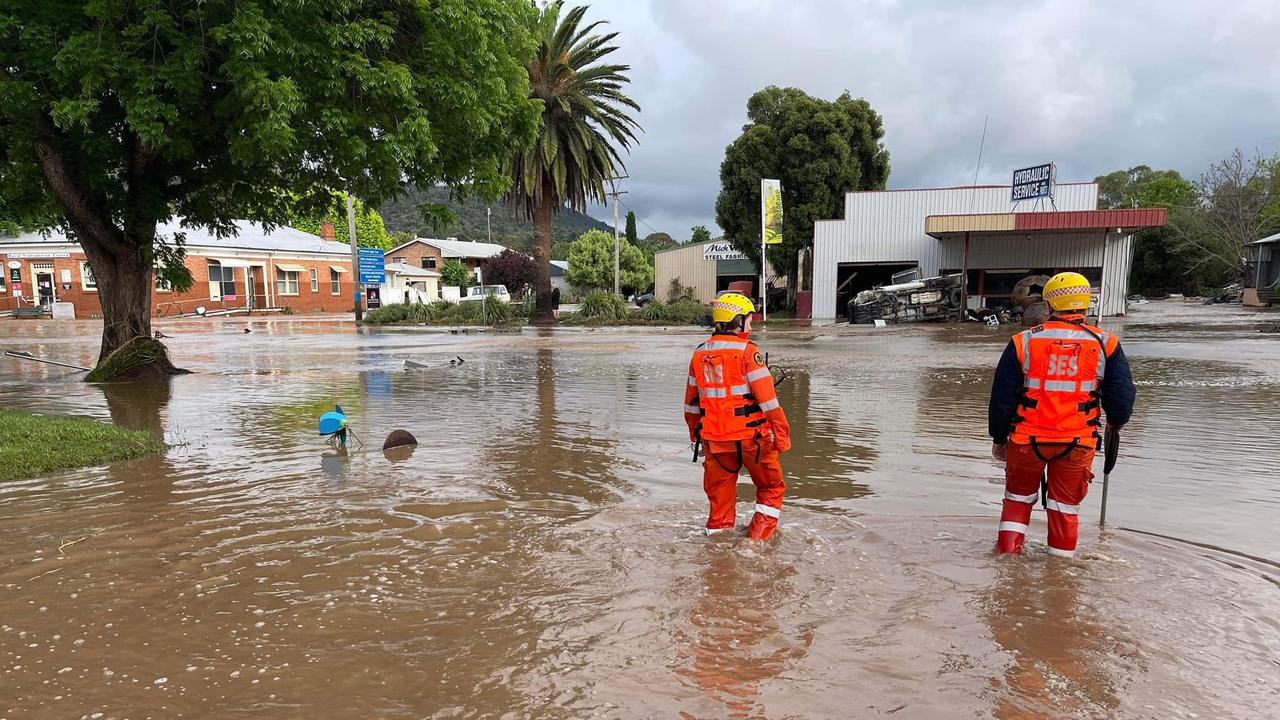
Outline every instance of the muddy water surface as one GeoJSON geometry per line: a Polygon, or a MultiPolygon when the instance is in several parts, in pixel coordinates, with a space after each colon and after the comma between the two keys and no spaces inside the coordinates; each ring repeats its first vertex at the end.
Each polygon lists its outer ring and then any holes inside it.
{"type": "MultiPolygon", "coordinates": [[[[1108,530],[1097,531],[1098,485],[1086,504],[1079,560],[1050,563],[1040,542],[1020,558],[992,556],[1002,470],[986,457],[985,406],[990,373],[1010,330],[964,327],[770,329],[759,338],[788,378],[779,389],[797,441],[784,461],[790,487],[778,541],[763,547],[697,536],[705,503],[685,442],[679,401],[695,332],[614,331],[463,335],[405,330],[359,331],[340,321],[291,319],[163,324],[176,359],[196,373],[166,383],[100,388],[80,384],[68,371],[5,360],[0,369],[0,405],[91,416],[163,431],[175,448],[162,457],[0,486],[0,718],[372,718],[791,717],[1166,718],[1271,717],[1280,698],[1279,442],[1280,339],[1257,333],[1262,316],[1235,309],[1150,304],[1119,325],[1139,383],[1140,403],[1112,481],[1108,530]],[[315,418],[337,401],[346,408],[366,450],[338,456],[315,437],[315,418]],[[386,433],[402,426],[422,441],[412,453],[387,458],[377,449],[386,433]]],[[[72,362],[91,362],[98,330],[92,323],[3,323],[0,346],[72,362]]],[[[1043,539],[1043,516],[1037,512],[1031,536],[1043,539]]],[[[740,486],[744,523],[751,491],[740,486]]]]}

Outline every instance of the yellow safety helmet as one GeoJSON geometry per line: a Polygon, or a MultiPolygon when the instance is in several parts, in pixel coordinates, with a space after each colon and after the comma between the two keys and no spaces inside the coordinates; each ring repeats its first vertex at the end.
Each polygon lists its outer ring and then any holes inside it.
{"type": "Polygon", "coordinates": [[[1078,310],[1083,311],[1087,310],[1091,301],[1091,283],[1082,275],[1075,272],[1062,272],[1053,276],[1044,286],[1043,297],[1053,310],[1058,311],[1078,310]]]}
{"type": "Polygon", "coordinates": [[[739,293],[727,292],[718,296],[711,302],[712,318],[714,323],[726,323],[731,322],[740,315],[749,315],[755,312],[755,306],[749,298],[739,293]]]}

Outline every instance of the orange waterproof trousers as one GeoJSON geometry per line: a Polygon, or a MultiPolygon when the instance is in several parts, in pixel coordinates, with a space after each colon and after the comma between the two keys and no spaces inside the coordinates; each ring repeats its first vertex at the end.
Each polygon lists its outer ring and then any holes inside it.
{"type": "Polygon", "coordinates": [[[1053,556],[1073,557],[1077,544],[1079,507],[1086,495],[1093,476],[1091,468],[1095,453],[1093,446],[1078,446],[1068,451],[1065,445],[1039,445],[1038,450],[1031,445],[1010,442],[1007,449],[1005,494],[996,550],[1002,553],[1016,553],[1021,551],[1033,508],[1040,499],[1041,482],[1047,468],[1048,488],[1046,506],[1048,525],[1048,553],[1053,556]]]}
{"type": "Polygon", "coordinates": [[[762,438],[757,440],[744,440],[740,444],[733,442],[704,442],[704,489],[710,502],[710,512],[706,527],[709,532],[733,528],[736,515],[736,485],[741,469],[746,468],[756,488],[755,512],[748,529],[750,539],[768,540],[777,528],[785,487],[779,455],[771,439],[762,438]]]}

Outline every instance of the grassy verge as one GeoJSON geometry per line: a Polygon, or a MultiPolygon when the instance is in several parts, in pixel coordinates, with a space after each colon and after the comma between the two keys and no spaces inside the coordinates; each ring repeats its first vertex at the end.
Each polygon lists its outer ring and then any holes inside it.
{"type": "Polygon", "coordinates": [[[0,408],[0,481],[23,479],[55,471],[95,466],[119,460],[131,459],[163,452],[167,447],[162,438],[150,432],[128,430],[109,424],[81,418],[40,416],[0,408]]]}
{"type": "Polygon", "coordinates": [[[368,313],[363,320],[364,325],[420,325],[443,326],[474,325],[518,325],[525,321],[523,305],[503,302],[495,298],[486,298],[483,302],[483,309],[480,301],[460,303],[438,302],[427,304],[396,304],[386,305],[368,313]]]}
{"type": "Polygon", "coordinates": [[[708,324],[709,307],[692,300],[683,300],[667,303],[655,300],[638,309],[628,309],[622,301],[609,293],[590,293],[584,298],[579,312],[566,315],[563,319],[564,325],[593,327],[608,326],[695,326],[708,324]]]}

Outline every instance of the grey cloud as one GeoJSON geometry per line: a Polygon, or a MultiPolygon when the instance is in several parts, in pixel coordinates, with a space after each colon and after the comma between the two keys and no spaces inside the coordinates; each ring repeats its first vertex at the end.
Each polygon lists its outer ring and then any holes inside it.
{"type": "MultiPolygon", "coordinates": [[[[1192,177],[1236,146],[1280,152],[1280,57],[1273,45],[1280,32],[1280,5],[1272,0],[1119,3],[1055,0],[1017,4],[994,2],[795,0],[605,0],[592,3],[591,17],[606,19],[621,33],[619,58],[632,65],[633,94],[644,108],[639,118],[645,131],[627,161],[626,202],[650,225],[684,238],[693,224],[713,225],[719,166],[725,146],[740,133],[749,94],[769,84],[793,85],[828,98],[845,90],[868,99],[885,118],[887,146],[892,156],[890,188],[971,183],[984,116],[989,118],[979,182],[1006,182],[1012,168],[1049,160],[1057,162],[1060,180],[1081,180],[1138,163],[1175,168],[1192,177]]],[[[611,219],[611,209],[595,208],[592,214],[611,219]]]]}

